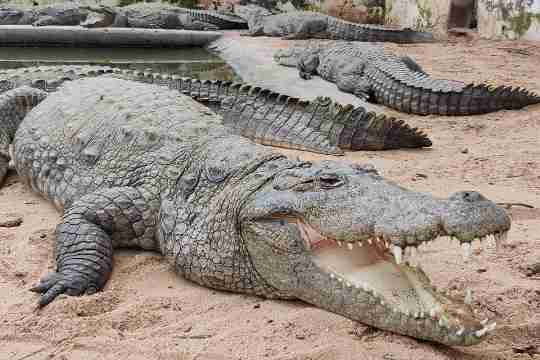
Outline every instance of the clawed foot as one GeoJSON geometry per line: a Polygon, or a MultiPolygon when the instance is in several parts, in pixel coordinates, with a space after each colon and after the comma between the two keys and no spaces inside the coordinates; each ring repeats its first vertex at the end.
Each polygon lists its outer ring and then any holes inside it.
{"type": "Polygon", "coordinates": [[[50,303],[59,295],[64,293],[71,296],[79,296],[85,294],[89,295],[97,292],[100,288],[96,284],[81,274],[76,272],[64,273],[53,272],[42,278],[38,284],[29,290],[42,294],[38,302],[38,307],[43,307],[50,303]]]}

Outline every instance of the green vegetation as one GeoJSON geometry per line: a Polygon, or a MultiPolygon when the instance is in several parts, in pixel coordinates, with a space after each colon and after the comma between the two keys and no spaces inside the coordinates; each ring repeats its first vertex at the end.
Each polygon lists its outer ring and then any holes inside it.
{"type": "Polygon", "coordinates": [[[425,2],[423,6],[421,1],[417,0],[418,17],[415,22],[414,26],[415,30],[422,31],[431,31],[434,26],[432,22],[432,11],[429,6],[429,2],[425,2]]]}
{"type": "Polygon", "coordinates": [[[514,32],[518,37],[522,37],[526,33],[530,27],[533,21],[540,22],[540,14],[536,14],[526,11],[522,7],[516,15],[508,17],[506,20],[510,26],[510,30],[514,32]]]}

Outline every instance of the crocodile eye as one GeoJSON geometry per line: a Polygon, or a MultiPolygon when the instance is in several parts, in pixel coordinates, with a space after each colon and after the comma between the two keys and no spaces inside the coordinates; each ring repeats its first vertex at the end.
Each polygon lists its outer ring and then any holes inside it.
{"type": "Polygon", "coordinates": [[[336,188],[344,184],[344,180],[342,178],[335,174],[324,174],[320,176],[319,181],[322,188],[327,189],[336,188]]]}

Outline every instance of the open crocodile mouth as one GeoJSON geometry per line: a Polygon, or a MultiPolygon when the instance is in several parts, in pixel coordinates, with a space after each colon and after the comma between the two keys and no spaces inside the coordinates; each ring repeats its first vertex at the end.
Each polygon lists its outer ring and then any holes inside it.
{"type": "MultiPolygon", "coordinates": [[[[484,336],[495,328],[496,324],[488,319],[481,320],[476,318],[474,310],[471,305],[472,297],[470,290],[466,289],[463,298],[454,298],[436,290],[417,262],[417,247],[411,245],[404,248],[392,245],[391,241],[383,236],[377,236],[360,240],[338,241],[329,236],[325,236],[308,224],[297,219],[296,223],[307,248],[311,251],[313,260],[323,273],[328,274],[330,282],[338,282],[341,287],[369,297],[372,303],[381,308],[383,314],[387,314],[386,322],[399,323],[388,327],[391,331],[394,327],[398,329],[417,328],[423,328],[442,337],[450,338],[452,343],[465,345],[479,342],[484,336]]],[[[507,231],[491,234],[481,239],[486,243],[492,243],[494,239],[498,245],[506,239],[507,231]]],[[[468,259],[471,252],[471,243],[465,241],[462,245],[464,260],[468,259]]],[[[422,241],[422,246],[437,239],[422,241]]]]}

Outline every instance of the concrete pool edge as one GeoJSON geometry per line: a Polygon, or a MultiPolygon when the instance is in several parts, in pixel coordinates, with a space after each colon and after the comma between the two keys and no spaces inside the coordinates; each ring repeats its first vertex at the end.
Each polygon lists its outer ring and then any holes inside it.
{"type": "Polygon", "coordinates": [[[0,25],[0,46],[20,46],[53,47],[65,46],[70,47],[134,47],[157,48],[177,48],[195,46],[204,46],[221,37],[223,33],[212,31],[175,30],[131,28],[98,28],[90,29],[77,26],[50,26],[36,27],[29,25],[0,25]]]}

